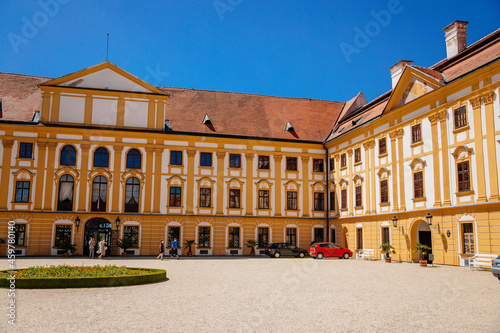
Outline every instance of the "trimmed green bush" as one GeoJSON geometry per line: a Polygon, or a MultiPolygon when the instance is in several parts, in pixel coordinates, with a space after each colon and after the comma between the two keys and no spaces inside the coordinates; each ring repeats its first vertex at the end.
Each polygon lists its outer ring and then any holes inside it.
{"type": "MultiPolygon", "coordinates": [[[[139,270],[143,272],[141,275],[118,276],[106,277],[45,277],[23,278],[16,278],[15,283],[15,289],[42,289],[65,288],[86,288],[103,287],[126,286],[152,283],[166,280],[166,271],[159,269],[135,268],[127,267],[127,269],[134,270],[139,270]]],[[[4,271],[0,271],[0,288],[10,288],[11,281],[6,278],[10,276],[8,269],[4,271]]],[[[16,271],[22,271],[21,269],[16,271]]]]}

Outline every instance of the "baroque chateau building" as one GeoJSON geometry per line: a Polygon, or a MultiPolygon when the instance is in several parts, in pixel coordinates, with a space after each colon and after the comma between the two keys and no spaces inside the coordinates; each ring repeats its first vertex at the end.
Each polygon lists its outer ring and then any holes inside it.
{"type": "Polygon", "coordinates": [[[409,61],[401,61],[391,67],[392,90],[368,102],[361,92],[349,102],[340,102],[161,87],[154,87],[109,62],[103,63],[56,79],[0,73],[0,238],[7,238],[9,221],[15,221],[15,246],[18,255],[41,256],[61,254],[60,243],[68,239],[77,246],[77,254],[86,255],[89,237],[106,239],[110,256],[121,254],[115,241],[129,237],[134,245],[127,252],[136,255],[157,255],[159,240],[194,240],[193,253],[197,255],[245,255],[251,251],[244,244],[251,239],[257,240],[257,255],[271,242],[288,242],[307,249],[312,241],[333,241],[358,253],[364,249],[375,249],[375,258],[381,258],[380,245],[389,241],[395,248],[394,260],[415,261],[418,254],[413,251],[416,243],[431,245],[435,264],[464,265],[473,254],[500,254],[500,101],[500,29],[469,46],[466,40],[467,22],[456,21],[445,28],[447,58],[430,67],[420,67],[409,61]]]}

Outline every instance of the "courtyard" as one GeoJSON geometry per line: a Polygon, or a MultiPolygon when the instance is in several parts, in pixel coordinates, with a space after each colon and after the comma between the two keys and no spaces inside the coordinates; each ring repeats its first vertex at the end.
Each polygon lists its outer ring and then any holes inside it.
{"type": "MultiPolygon", "coordinates": [[[[465,267],[441,266],[422,268],[417,264],[375,261],[326,259],[321,260],[288,258],[272,259],[265,257],[194,257],[160,261],[152,257],[123,258],[113,257],[98,261],[75,256],[74,258],[17,258],[16,268],[38,265],[125,265],[131,267],[163,268],[167,270],[168,281],[148,285],[108,288],[43,290],[16,290],[17,323],[15,327],[8,325],[5,316],[0,325],[1,332],[176,332],[185,331],[208,332],[383,332],[499,332],[498,318],[500,282],[488,271],[470,271],[465,267]]],[[[0,270],[8,269],[5,257],[0,263],[0,270]]],[[[3,297],[5,314],[8,297],[3,297]]]]}

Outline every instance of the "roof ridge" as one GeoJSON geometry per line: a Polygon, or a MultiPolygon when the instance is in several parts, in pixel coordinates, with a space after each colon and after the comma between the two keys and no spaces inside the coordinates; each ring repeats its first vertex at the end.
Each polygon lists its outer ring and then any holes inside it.
{"type": "Polygon", "coordinates": [[[50,77],[40,76],[24,74],[15,73],[5,72],[0,72],[0,75],[4,74],[11,75],[22,76],[36,78],[49,79],[53,79],[50,77]]]}
{"type": "Polygon", "coordinates": [[[295,97],[277,96],[253,93],[235,92],[219,90],[198,89],[188,88],[170,87],[158,86],[157,88],[161,90],[166,89],[173,89],[186,90],[206,92],[222,93],[231,94],[247,95],[252,96],[258,96],[270,98],[287,99],[300,100],[319,101],[333,103],[340,103],[344,104],[347,102],[335,101],[333,100],[317,99],[305,97],[295,97]]]}

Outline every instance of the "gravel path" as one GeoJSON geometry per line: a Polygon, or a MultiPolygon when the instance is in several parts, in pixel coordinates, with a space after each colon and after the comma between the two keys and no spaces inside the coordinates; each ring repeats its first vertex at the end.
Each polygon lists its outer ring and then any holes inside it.
{"type": "MultiPolygon", "coordinates": [[[[17,268],[39,265],[71,264],[76,265],[110,264],[167,269],[168,281],[149,285],[109,288],[42,290],[16,290],[17,324],[14,328],[6,321],[8,298],[6,289],[0,290],[4,312],[0,325],[0,330],[10,332],[268,332],[499,332],[500,282],[488,271],[471,271],[462,267],[441,266],[422,268],[415,264],[374,261],[325,259],[321,260],[284,258],[187,258],[159,261],[152,258],[107,259],[103,261],[73,258],[23,258],[16,261],[17,268]]],[[[7,269],[7,259],[1,259],[0,269],[7,269]]]]}

